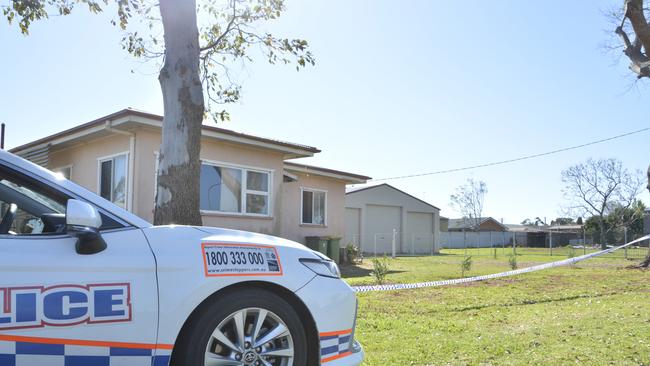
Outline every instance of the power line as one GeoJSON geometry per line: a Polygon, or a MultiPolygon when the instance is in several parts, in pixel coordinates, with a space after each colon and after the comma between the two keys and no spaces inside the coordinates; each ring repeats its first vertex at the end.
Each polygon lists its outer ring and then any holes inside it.
{"type": "Polygon", "coordinates": [[[443,174],[480,168],[506,164],[519,161],[526,160],[558,153],[577,149],[593,145],[602,143],[621,138],[640,133],[650,130],[650,126],[642,129],[614,136],[607,138],[569,147],[554,150],[546,152],[523,156],[511,159],[463,167],[416,174],[391,177],[376,179],[372,179],[371,182],[385,181],[433,175],[443,174]]]}

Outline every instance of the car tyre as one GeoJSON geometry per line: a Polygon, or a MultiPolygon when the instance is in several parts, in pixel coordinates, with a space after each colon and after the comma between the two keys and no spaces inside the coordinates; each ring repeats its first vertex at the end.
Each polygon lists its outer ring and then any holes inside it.
{"type": "Polygon", "coordinates": [[[170,365],[175,366],[205,366],[228,364],[226,360],[233,360],[232,365],[263,365],[262,358],[269,364],[276,366],[302,366],[307,364],[307,339],[304,327],[298,315],[289,303],[276,294],[264,289],[255,288],[230,291],[204,303],[195,311],[184,327],[176,343],[170,365]]]}

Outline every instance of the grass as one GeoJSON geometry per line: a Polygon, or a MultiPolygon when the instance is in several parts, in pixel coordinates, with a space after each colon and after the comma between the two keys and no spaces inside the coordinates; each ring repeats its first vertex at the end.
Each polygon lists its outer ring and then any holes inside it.
{"type": "MultiPolygon", "coordinates": [[[[563,267],[491,281],[456,286],[359,294],[360,305],[356,336],[366,351],[365,365],[448,365],[561,364],[576,363],[585,364],[650,365],[650,271],[626,269],[633,262],[615,258],[597,258],[578,263],[575,267],[563,267]]],[[[386,283],[401,283],[457,278],[461,275],[462,250],[452,250],[438,256],[397,258],[391,261],[386,283]]],[[[468,276],[491,273],[509,270],[508,257],[500,254],[496,259],[486,256],[473,256],[474,264],[468,276]]],[[[365,260],[362,265],[342,267],[344,277],[351,285],[372,284],[370,260],[365,260]]],[[[518,255],[519,268],[563,258],[532,254],[518,255]]]]}

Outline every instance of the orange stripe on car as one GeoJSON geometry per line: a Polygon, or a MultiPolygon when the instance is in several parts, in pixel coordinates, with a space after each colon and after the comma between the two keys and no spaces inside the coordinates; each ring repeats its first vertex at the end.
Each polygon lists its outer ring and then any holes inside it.
{"type": "Polygon", "coordinates": [[[348,356],[352,354],[352,352],[346,352],[344,353],[326,358],[321,360],[321,363],[325,363],[348,356]]]}
{"type": "Polygon", "coordinates": [[[352,333],[352,329],[348,329],[346,330],[335,331],[329,332],[324,332],[319,334],[320,337],[327,337],[332,336],[343,335],[352,333]]]}

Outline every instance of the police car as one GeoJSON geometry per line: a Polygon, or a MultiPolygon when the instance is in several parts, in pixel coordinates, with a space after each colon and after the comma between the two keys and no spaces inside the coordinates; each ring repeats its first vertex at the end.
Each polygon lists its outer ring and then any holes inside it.
{"type": "Polygon", "coordinates": [[[354,338],[357,302],[354,292],[340,277],[338,267],[326,257],[288,240],[254,233],[206,227],[174,226],[154,226],[73,183],[7,152],[0,152],[0,366],[152,366],[173,365],[188,366],[253,365],[257,366],[318,365],[359,365],[364,354],[354,338]]]}

